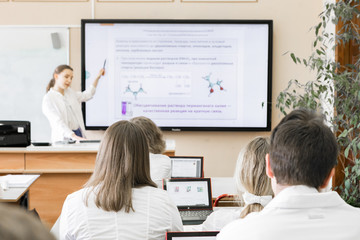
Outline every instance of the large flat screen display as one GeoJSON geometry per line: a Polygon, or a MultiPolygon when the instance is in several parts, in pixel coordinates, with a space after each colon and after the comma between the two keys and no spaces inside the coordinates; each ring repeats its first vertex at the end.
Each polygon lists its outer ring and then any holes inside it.
{"type": "Polygon", "coordinates": [[[164,130],[180,131],[185,130],[215,130],[226,131],[230,130],[261,131],[270,130],[271,110],[272,20],[97,20],[82,20],[82,90],[88,88],[102,67],[105,67],[105,74],[100,81],[93,99],[83,104],[85,124],[87,129],[105,129],[116,121],[129,119],[136,116],[145,116],[151,119],[164,130]]]}

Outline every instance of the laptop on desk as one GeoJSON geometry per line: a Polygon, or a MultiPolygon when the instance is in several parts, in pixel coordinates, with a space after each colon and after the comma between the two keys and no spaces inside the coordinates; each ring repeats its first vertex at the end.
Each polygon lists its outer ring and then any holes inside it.
{"type": "Polygon", "coordinates": [[[198,232],[167,232],[166,235],[166,240],[216,240],[216,235],[220,232],[218,231],[202,231],[198,232]]]}
{"type": "Polygon", "coordinates": [[[203,170],[203,157],[199,156],[170,156],[171,162],[171,178],[200,178],[204,177],[203,170]]]}
{"type": "Polygon", "coordinates": [[[184,225],[191,225],[200,224],[206,220],[207,216],[211,214],[213,210],[212,205],[211,182],[210,178],[175,178],[173,179],[166,179],[164,182],[164,188],[168,193],[170,197],[177,206],[184,225]]]}

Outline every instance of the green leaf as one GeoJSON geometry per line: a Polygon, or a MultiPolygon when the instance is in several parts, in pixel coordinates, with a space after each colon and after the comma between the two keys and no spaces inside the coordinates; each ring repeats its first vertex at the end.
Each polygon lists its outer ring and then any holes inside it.
{"type": "Polygon", "coordinates": [[[294,53],[291,53],[290,55],[295,64],[297,63],[297,61],[294,53]]]}
{"type": "Polygon", "coordinates": [[[351,145],[349,144],[346,148],[344,152],[345,157],[348,158],[350,147],[351,149],[351,145]]]}
{"type": "Polygon", "coordinates": [[[339,138],[346,137],[348,133],[348,131],[346,128],[345,130],[341,132],[341,134],[337,137],[339,138]]]}
{"type": "Polygon", "coordinates": [[[319,31],[320,27],[321,29],[322,23],[320,22],[317,26],[315,30],[316,37],[318,35],[319,31]]]}
{"type": "Polygon", "coordinates": [[[316,51],[318,55],[324,55],[324,52],[320,51],[322,50],[317,49],[316,51]]]}
{"type": "Polygon", "coordinates": [[[346,189],[350,189],[351,184],[349,179],[346,179],[345,182],[345,187],[346,189]]]}

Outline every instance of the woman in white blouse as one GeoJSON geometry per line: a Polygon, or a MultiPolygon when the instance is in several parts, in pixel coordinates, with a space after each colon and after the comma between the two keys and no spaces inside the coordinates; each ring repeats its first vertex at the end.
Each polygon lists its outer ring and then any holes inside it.
{"type": "Polygon", "coordinates": [[[47,92],[43,99],[42,108],[43,113],[48,118],[52,130],[51,137],[52,142],[62,141],[71,139],[76,140],[82,140],[86,138],[84,125],[81,108],[81,102],[87,101],[93,97],[99,80],[104,73],[105,69],[101,69],[98,75],[95,79],[90,88],[82,92],[76,92],[70,88],[73,77],[73,69],[67,65],[60,65],[54,70],[53,77],[50,81],[47,87],[47,92]]]}
{"type": "Polygon", "coordinates": [[[206,220],[203,224],[198,227],[194,227],[198,230],[220,230],[227,224],[236,219],[243,218],[250,214],[255,214],[263,209],[265,205],[271,201],[273,194],[270,180],[266,174],[266,166],[265,157],[269,150],[270,144],[268,138],[261,137],[257,137],[251,141],[239,155],[234,175],[235,183],[238,193],[241,194],[245,204],[245,208],[227,208],[225,207],[213,212],[206,220]]]}
{"type": "Polygon", "coordinates": [[[151,179],[156,183],[159,188],[162,188],[162,180],[167,178],[171,178],[171,159],[167,156],[163,154],[166,148],[166,144],[163,138],[163,134],[162,132],[151,119],[143,116],[139,116],[141,117],[136,117],[131,119],[130,121],[141,127],[145,134],[149,145],[150,155],[150,171],[151,179]]]}
{"type": "Polygon", "coordinates": [[[165,191],[157,188],[155,183],[150,179],[149,162],[149,153],[147,141],[143,132],[137,125],[127,121],[119,121],[108,128],[105,133],[97,155],[94,172],[84,188],[68,196],[65,200],[60,218],[59,229],[59,239],[100,239],[104,240],[125,239],[164,240],[166,231],[182,231],[183,227],[178,210],[165,191]]]}

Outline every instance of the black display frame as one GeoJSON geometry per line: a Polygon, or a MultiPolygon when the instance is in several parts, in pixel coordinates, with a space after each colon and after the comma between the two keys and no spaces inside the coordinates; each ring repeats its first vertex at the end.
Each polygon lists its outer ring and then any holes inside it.
{"type": "MultiPolygon", "coordinates": [[[[272,93],[272,76],[273,54],[273,20],[246,20],[240,19],[236,20],[220,19],[212,20],[206,19],[82,19],[81,22],[81,88],[83,92],[85,89],[85,36],[85,24],[114,24],[118,23],[143,24],[212,24],[264,24],[268,25],[268,52],[267,87],[267,118],[265,127],[200,127],[166,126],[168,127],[159,126],[160,130],[177,132],[184,131],[240,131],[248,132],[259,131],[271,131],[272,93]]],[[[82,112],[86,130],[106,130],[109,126],[87,126],[86,121],[86,103],[82,102],[82,112]]]]}

